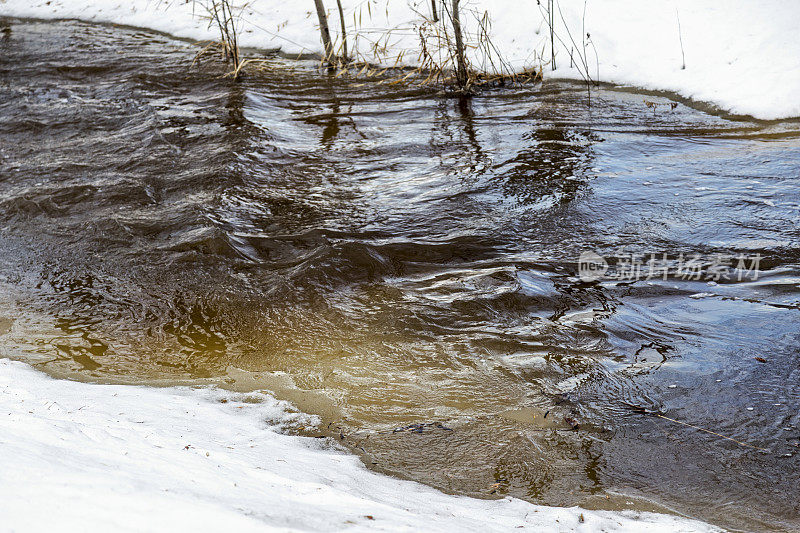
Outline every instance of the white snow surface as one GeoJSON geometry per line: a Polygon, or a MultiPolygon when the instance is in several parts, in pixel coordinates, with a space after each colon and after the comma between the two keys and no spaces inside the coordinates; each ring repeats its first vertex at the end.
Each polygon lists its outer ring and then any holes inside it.
{"type": "MultiPolygon", "coordinates": [[[[588,73],[592,79],[660,91],[669,91],[696,101],[708,103],[728,112],[764,119],[800,118],[800,39],[796,30],[800,21],[800,3],[796,0],[613,0],[554,0],[556,71],[551,70],[550,38],[544,10],[548,0],[523,0],[462,0],[466,33],[475,35],[477,15],[490,14],[492,42],[514,71],[542,66],[546,78],[580,79],[588,73]],[[569,63],[585,50],[584,73],[569,63]]],[[[216,28],[208,24],[202,4],[209,0],[0,0],[0,15],[39,18],[74,18],[144,27],[195,40],[215,40],[216,28]]],[[[423,17],[431,15],[430,0],[342,0],[350,48],[356,47],[361,57],[385,64],[415,64],[419,56],[418,28],[423,17]],[[376,53],[373,45],[377,40],[381,51],[376,53]]],[[[279,48],[289,54],[321,51],[316,13],[312,0],[249,0],[241,12],[241,45],[260,48],[279,48]]],[[[339,42],[339,18],[333,0],[326,0],[332,33],[339,42]]],[[[471,51],[474,66],[492,70],[477,50],[471,51]]],[[[243,4],[246,0],[233,0],[233,4],[243,4]]]]}
{"type": "Polygon", "coordinates": [[[88,384],[49,378],[23,363],[0,358],[0,531],[261,531],[428,531],[457,532],[516,531],[717,531],[711,525],[672,516],[634,512],[603,512],[536,506],[517,499],[484,500],[447,495],[417,483],[395,479],[368,471],[356,457],[336,449],[327,440],[285,435],[277,429],[288,424],[314,424],[314,419],[263,393],[237,394],[213,388],[156,388],[88,384]]]}

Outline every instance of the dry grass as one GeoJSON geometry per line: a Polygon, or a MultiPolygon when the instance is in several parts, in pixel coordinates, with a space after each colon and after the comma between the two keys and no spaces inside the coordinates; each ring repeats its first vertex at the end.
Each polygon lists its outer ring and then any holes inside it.
{"type": "MultiPolygon", "coordinates": [[[[483,86],[501,86],[541,81],[546,64],[556,69],[554,52],[545,61],[543,49],[530,60],[530,67],[520,72],[511,67],[492,41],[492,20],[489,12],[473,9],[460,0],[420,0],[416,4],[417,23],[393,28],[383,28],[375,19],[384,14],[389,18],[389,0],[379,13],[378,0],[367,0],[346,15],[339,0],[329,14],[323,0],[313,0],[321,9],[326,28],[329,15],[337,14],[340,30],[326,40],[324,30],[321,36],[327,51],[319,60],[335,77],[353,77],[377,83],[445,87],[463,95],[483,86]],[[395,53],[398,38],[418,40],[418,57],[408,58],[405,49],[395,53]],[[349,32],[345,22],[350,15],[352,20],[349,32]],[[416,67],[406,67],[410,62],[416,67]]],[[[218,51],[232,66],[226,75],[237,79],[245,70],[258,71],[270,63],[262,57],[242,57],[238,44],[238,32],[242,21],[241,14],[247,3],[233,5],[233,0],[192,0],[205,10],[210,26],[219,29],[220,42],[208,45],[198,54],[198,58],[218,51]]],[[[579,36],[567,26],[557,0],[539,1],[542,18],[547,24],[552,49],[558,44],[570,51],[570,63],[580,72],[589,88],[597,83],[589,62],[593,50],[595,62],[598,58],[590,36],[582,26],[579,36]],[[567,28],[563,35],[556,31],[556,24],[567,28]]]]}
{"type": "MultiPolygon", "coordinates": [[[[366,47],[355,46],[356,54],[348,72],[360,76],[381,76],[391,69],[397,69],[406,62],[405,51],[393,54],[391,43],[398,34],[407,37],[413,32],[418,40],[418,54],[414,62],[417,67],[403,68],[399,77],[384,82],[389,83],[409,83],[423,86],[440,85],[453,88],[457,93],[468,93],[478,86],[526,83],[541,80],[542,72],[540,65],[517,72],[509,65],[492,41],[491,34],[491,18],[489,13],[466,8],[457,0],[432,0],[415,10],[419,22],[412,27],[396,27],[377,32],[371,29],[354,31],[356,43],[368,41],[367,54],[358,51],[366,47]],[[373,66],[377,64],[391,65],[390,69],[379,69],[373,66]],[[472,31],[465,31],[464,20],[471,23],[472,31]]],[[[363,28],[364,10],[360,9],[354,13],[354,27],[363,28]]],[[[368,20],[372,19],[373,11],[367,2],[366,13],[368,20]]]]}
{"type": "Polygon", "coordinates": [[[209,27],[216,27],[220,37],[219,42],[207,44],[195,57],[195,62],[213,50],[217,50],[232,67],[226,76],[232,76],[235,80],[239,77],[243,69],[251,60],[243,60],[238,42],[238,36],[242,21],[242,11],[250,5],[250,1],[234,5],[231,0],[192,0],[195,6],[200,7],[206,14],[201,16],[208,20],[209,27]]]}

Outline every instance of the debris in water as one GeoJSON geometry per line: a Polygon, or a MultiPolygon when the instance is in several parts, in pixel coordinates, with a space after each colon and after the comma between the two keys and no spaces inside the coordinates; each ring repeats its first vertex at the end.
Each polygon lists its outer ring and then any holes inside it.
{"type": "Polygon", "coordinates": [[[502,485],[506,485],[508,484],[508,480],[504,478],[497,478],[495,483],[492,483],[490,486],[491,489],[490,494],[494,494],[504,486],[502,485]]]}
{"type": "MultiPolygon", "coordinates": [[[[657,417],[666,420],[688,427],[737,443],[741,446],[751,448],[763,452],[770,452],[770,450],[752,445],[704,428],[666,416],[658,412],[650,410],[642,406],[626,402],[620,402],[624,405],[636,412],[643,414],[649,414],[657,417]]],[[[754,408],[748,408],[748,410],[752,410],[754,408]]]]}
{"type": "Polygon", "coordinates": [[[410,424],[406,426],[395,428],[391,433],[406,432],[411,432],[420,434],[423,433],[425,428],[436,428],[441,429],[447,431],[453,431],[452,428],[446,427],[440,422],[431,422],[427,423],[418,423],[410,424]]]}

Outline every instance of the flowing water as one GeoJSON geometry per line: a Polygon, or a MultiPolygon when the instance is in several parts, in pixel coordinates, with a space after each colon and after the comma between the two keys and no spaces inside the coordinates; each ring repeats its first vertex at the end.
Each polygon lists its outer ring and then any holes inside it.
{"type": "Polygon", "coordinates": [[[583,86],[557,82],[484,92],[470,99],[451,98],[433,89],[324,74],[314,63],[274,58],[264,71],[235,84],[214,61],[191,66],[197,46],[148,32],[73,22],[3,20],[0,31],[0,355],[25,360],[54,375],[82,380],[161,384],[215,382],[242,389],[268,388],[325,418],[323,429],[361,455],[370,467],[476,497],[509,494],[538,503],[603,507],[621,496],[645,499],[724,526],[745,529],[796,529],[800,522],[800,124],[754,122],[656,96],[609,88],[594,90],[590,107],[583,86]],[[578,256],[588,250],[609,258],[616,271],[624,265],[622,254],[761,256],[758,275],[712,281],[681,276],[585,281],[578,277],[578,256]]]}

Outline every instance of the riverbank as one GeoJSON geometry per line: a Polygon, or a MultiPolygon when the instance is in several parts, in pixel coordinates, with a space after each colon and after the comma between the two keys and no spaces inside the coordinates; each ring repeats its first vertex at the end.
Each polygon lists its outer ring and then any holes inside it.
{"type": "Polygon", "coordinates": [[[281,434],[280,428],[314,424],[315,418],[294,411],[289,404],[260,393],[241,395],[210,388],[153,388],[86,384],[49,378],[23,363],[0,359],[0,511],[6,531],[80,530],[153,531],[236,529],[240,531],[289,530],[348,531],[503,531],[518,530],[557,531],[715,531],[711,526],[677,517],[637,512],[604,512],[537,506],[516,499],[484,500],[447,495],[416,483],[394,479],[367,471],[354,456],[343,453],[327,440],[281,434]]]}
{"type": "MultiPolygon", "coordinates": [[[[554,16],[556,70],[551,66],[550,35],[542,5],[532,1],[524,5],[508,0],[483,0],[466,3],[465,26],[475,33],[477,18],[487,11],[491,18],[491,43],[511,68],[520,71],[543,66],[545,79],[582,79],[588,75],[594,80],[675,93],[687,99],[707,103],[729,113],[769,120],[800,117],[800,102],[794,97],[800,90],[800,41],[795,36],[795,21],[800,19],[800,4],[777,0],[755,3],[740,1],[725,3],[687,1],[638,3],[622,0],[601,3],[564,0],[555,3],[554,16]]],[[[77,19],[137,26],[201,41],[217,39],[216,28],[208,24],[200,3],[162,0],[133,0],[125,3],[114,0],[6,0],[0,4],[0,16],[77,19]]],[[[414,65],[419,56],[419,26],[429,7],[427,2],[381,1],[368,4],[358,0],[342,0],[350,47],[358,57],[382,63],[414,65]]],[[[258,1],[250,3],[241,13],[240,45],[265,49],[279,49],[287,54],[320,53],[321,49],[312,2],[258,1]]],[[[473,49],[473,64],[479,67],[484,61],[473,49]]],[[[331,24],[334,38],[338,40],[339,24],[331,24]]],[[[332,11],[331,22],[339,20],[332,11]]]]}

